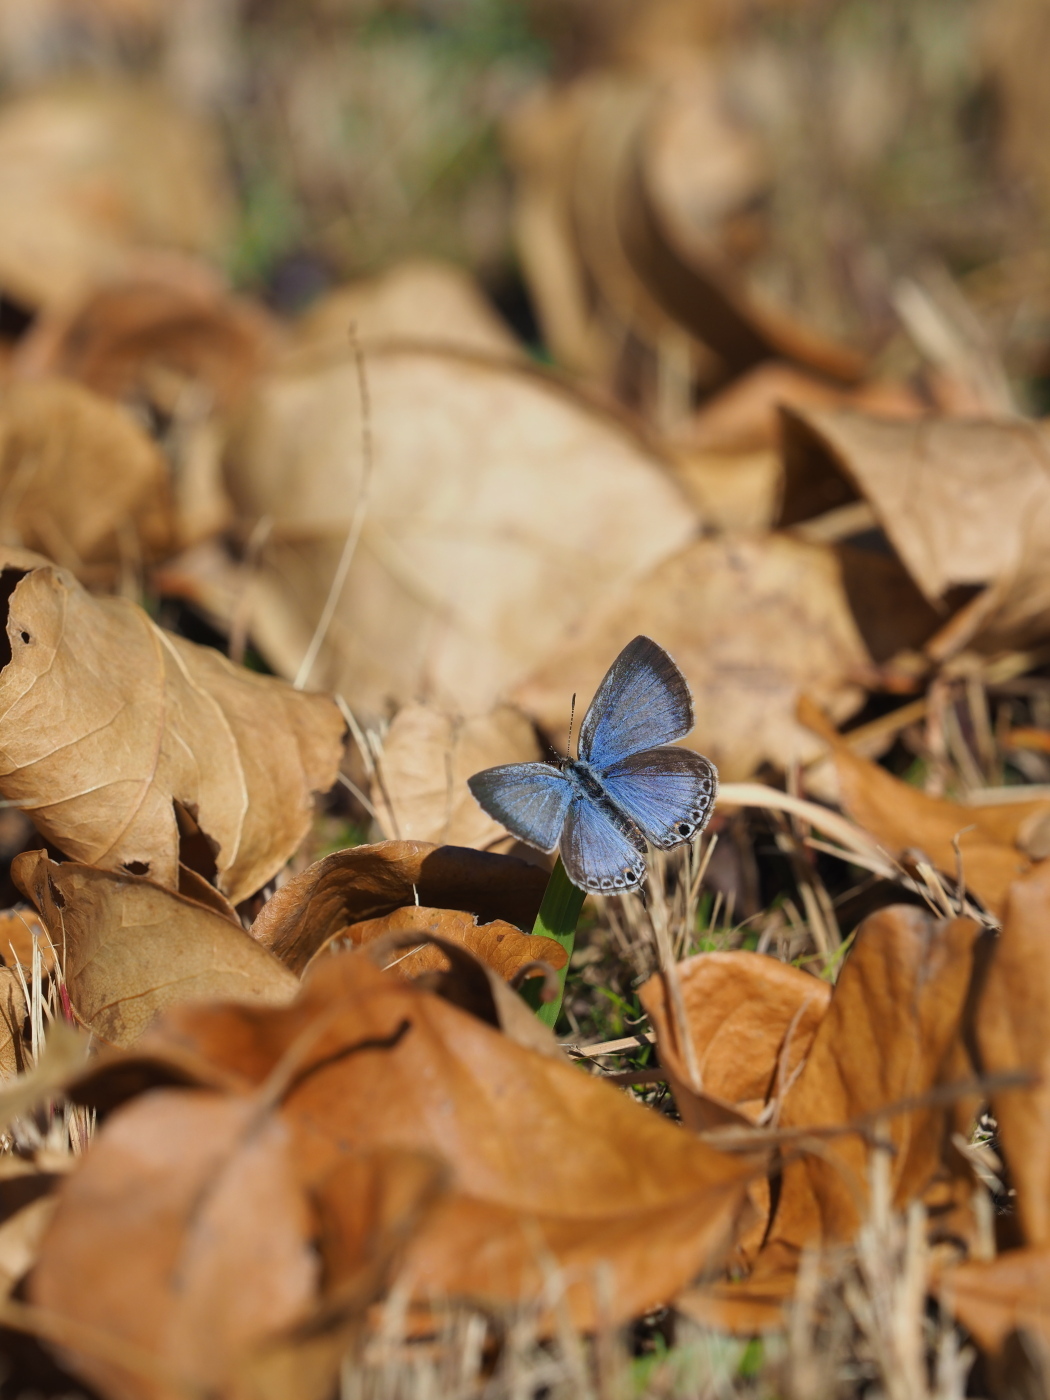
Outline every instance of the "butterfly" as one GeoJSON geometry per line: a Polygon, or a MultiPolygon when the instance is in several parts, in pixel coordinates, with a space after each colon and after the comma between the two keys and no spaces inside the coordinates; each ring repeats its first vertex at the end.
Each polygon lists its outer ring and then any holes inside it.
{"type": "Polygon", "coordinates": [[[576,760],[568,757],[557,765],[539,762],[505,765],[483,770],[467,780],[471,792],[482,808],[521,841],[548,852],[558,848],[569,879],[582,890],[610,895],[639,888],[645,880],[647,843],[664,850],[690,840],[705,829],[717,794],[717,770],[700,754],[670,745],[690,732],[695,721],[688,683],[670,656],[649,637],[638,636],[624,648],[607,672],[581,724],[576,760]]]}

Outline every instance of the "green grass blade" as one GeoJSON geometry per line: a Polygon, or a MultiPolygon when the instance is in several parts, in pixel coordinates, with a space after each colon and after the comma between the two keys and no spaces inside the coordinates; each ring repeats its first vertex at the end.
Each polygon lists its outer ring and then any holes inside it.
{"type": "Polygon", "coordinates": [[[522,990],[523,995],[542,1023],[553,1028],[560,1014],[569,959],[572,955],[576,928],[585,898],[585,892],[573,885],[569,879],[559,856],[550,877],[533,929],[533,934],[555,939],[566,950],[566,965],[558,973],[559,988],[557,998],[542,1004],[539,999],[543,979],[535,978],[526,981],[522,990]]]}

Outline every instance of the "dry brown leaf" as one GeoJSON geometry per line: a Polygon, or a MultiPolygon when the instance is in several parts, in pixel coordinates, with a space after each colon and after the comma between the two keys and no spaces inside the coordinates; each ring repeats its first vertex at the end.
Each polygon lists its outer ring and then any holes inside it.
{"type": "Polygon", "coordinates": [[[971,1334],[985,1352],[999,1352],[1010,1334],[1022,1328],[1050,1344],[1050,1247],[1006,1251],[994,1260],[969,1261],[945,1268],[938,1277],[940,1301],[971,1334]]]}
{"type": "MultiPolygon", "coordinates": [[[[892,906],[868,917],[860,926],[798,1080],[787,1092],[779,1120],[783,1130],[841,1126],[925,1095],[936,1086],[971,1079],[961,1040],[980,926],[970,919],[937,920],[914,906],[892,906]]],[[[793,1247],[850,1239],[866,1214],[868,1147],[860,1133],[827,1139],[822,1148],[786,1165],[777,1213],[771,1227],[771,1239],[793,1247]]],[[[942,1157],[950,1136],[954,1105],[927,1105],[891,1115],[878,1124],[878,1135],[895,1146],[889,1170],[893,1204],[898,1208],[923,1195],[942,1171],[942,1157]]]]}
{"type": "Polygon", "coordinates": [[[54,950],[47,932],[36,913],[27,906],[20,909],[3,910],[0,914],[0,962],[9,967],[19,962],[25,967],[32,967],[35,941],[39,949],[42,968],[45,974],[50,972],[55,964],[54,950]]]}
{"type": "Polygon", "coordinates": [[[841,719],[860,705],[863,693],[854,680],[871,664],[848,608],[836,559],[827,547],[803,544],[783,536],[702,540],[665,562],[635,587],[627,599],[594,615],[572,643],[557,652],[511,697],[551,735],[564,732],[566,694],[592,695],[612,657],[638,632],[651,636],[669,651],[685,674],[693,696],[697,725],[685,741],[715,762],[724,781],[747,779],[764,760],[783,768],[816,756],[821,751],[794,718],[799,693],[817,691],[841,719]]]}
{"type": "Polygon", "coordinates": [[[369,349],[366,358],[375,467],[365,481],[357,366],[351,353],[264,380],[232,455],[227,476],[240,514],[248,522],[268,517],[273,526],[260,554],[261,579],[281,585],[301,621],[297,655],[288,656],[288,626],[270,629],[267,609],[256,603],[248,623],[256,646],[287,675],[299,668],[325,604],[360,501],[360,539],[311,680],[341,693],[367,716],[386,715],[389,704],[421,699],[462,714],[484,713],[601,599],[614,597],[690,537],[697,522],[660,456],[619,419],[590,405],[545,373],[466,353],[391,347],[369,349]]]}
{"type": "Polygon", "coordinates": [[[761,533],[771,529],[779,507],[781,468],[778,454],[771,449],[748,452],[713,452],[697,450],[674,443],[674,467],[677,478],[709,531],[717,533],[761,533]]]}
{"type": "Polygon", "coordinates": [[[1047,1037],[1047,1007],[1050,996],[1050,942],[1047,937],[1050,908],[1050,862],[1044,862],[1008,889],[1002,927],[987,968],[976,1015],[976,1037],[983,1070],[988,1074],[1021,1069],[1038,1076],[1032,1085],[992,1094],[992,1108],[998,1124],[998,1135],[1016,1193],[1016,1224],[1025,1243],[1042,1248],[1050,1245],[1050,1044],[1047,1037]]]}
{"type": "Polygon", "coordinates": [[[141,255],[131,261],[123,277],[92,287],[79,299],[40,317],[20,344],[12,366],[14,375],[31,378],[58,373],[74,378],[100,394],[124,402],[143,420],[163,425],[163,444],[171,463],[176,543],[184,548],[212,536],[229,524],[232,508],[222,480],[222,456],[227,422],[276,349],[278,330],[261,308],[231,296],[212,268],[187,259],[141,255]]]}
{"type": "Polygon", "coordinates": [[[31,813],[39,831],[73,858],[108,869],[145,873],[170,888],[178,888],[179,828],[175,803],[191,815],[214,853],[218,887],[235,904],[264,885],[296,849],[310,827],[313,792],[331,787],[340,761],[343,720],[329,698],[294,691],[284,683],[236,667],[217,652],[160,630],[138,606],[116,598],[92,599],[70,574],[27,552],[8,549],[0,554],[3,582],[9,597],[7,631],[10,658],[0,675],[0,744],[4,749],[3,796],[31,813]]]}
{"type": "Polygon", "coordinates": [[[371,798],[382,828],[397,840],[418,840],[488,849],[512,845],[505,828],[486,814],[470,794],[466,780],[480,770],[500,764],[533,761],[542,757],[531,722],[511,706],[498,706],[487,714],[464,719],[414,702],[400,710],[383,737],[381,756],[377,759],[378,775],[371,785],[371,798]]]}
{"type": "Polygon", "coordinates": [[[1050,541],[1050,437],[1044,425],[1020,420],[892,422],[849,412],[795,410],[785,414],[785,492],[780,524],[792,525],[861,496],[868,501],[899,557],[927,598],[935,603],[955,585],[990,584],[1019,574],[1031,554],[1044,558],[1050,541]]]}
{"type": "Polygon", "coordinates": [[[139,1037],[159,1010],[182,1001],[217,1000],[281,1005],[295,996],[298,981],[231,918],[146,879],[76,864],[52,862],[43,851],[22,853],[13,863],[12,877],[35,904],[63,961],[66,984],[77,1018],[103,1042],[124,1047],[139,1037]]]}
{"type": "Polygon", "coordinates": [[[159,91],[120,82],[111,74],[96,81],[35,90],[5,105],[0,124],[0,282],[9,298],[31,309],[56,306],[77,296],[91,283],[120,271],[128,254],[140,247],[170,248],[210,255],[220,251],[230,226],[232,206],[214,133],[159,91]]]}
{"type": "Polygon", "coordinates": [[[701,406],[683,433],[683,440],[698,450],[721,452],[769,449],[779,446],[781,431],[779,408],[822,409],[848,407],[880,417],[908,419],[922,415],[924,404],[914,391],[902,383],[875,381],[848,388],[816,377],[789,363],[773,361],[756,366],[701,406]]]}
{"type": "Polygon", "coordinates": [[[173,528],[166,466],[159,451],[129,415],[75,383],[54,379],[36,384],[13,384],[0,403],[0,541],[39,550],[74,572],[87,564],[135,562],[162,554],[171,548],[173,528]]]}
{"type": "Polygon", "coordinates": [[[408,340],[458,346],[474,351],[513,358],[523,357],[521,345],[469,275],[454,264],[428,258],[413,258],[395,264],[381,273],[327,293],[296,323],[294,345],[297,350],[344,352],[352,331],[363,341],[408,340]]]}
{"type": "Polygon", "coordinates": [[[318,1290],[320,1266],[308,1202],[298,1184],[294,1148],[288,1126],[277,1115],[263,1115],[255,1099],[174,1090],[141,1098],[112,1119],[93,1144],[88,1162],[66,1182],[31,1281],[32,1300],[61,1318],[73,1320],[110,1343],[109,1351],[75,1353],[77,1373],[114,1400],[165,1400],[190,1386],[211,1391],[226,1383],[247,1354],[308,1315],[318,1290]],[[113,1360],[113,1343],[122,1343],[127,1367],[113,1360]]]}
{"type": "Polygon", "coordinates": [[[15,969],[4,967],[0,969],[0,1075],[8,1079],[24,1072],[27,1066],[22,1036],[22,1029],[28,1010],[22,982],[15,969]]]}
{"type": "Polygon", "coordinates": [[[664,977],[656,973],[638,993],[656,1032],[660,1063],[667,1070],[683,1122],[698,1131],[713,1127],[725,1119],[718,1106],[732,1107],[753,1121],[767,1102],[781,1097],[798,1075],[831,997],[831,985],[769,957],[745,951],[702,953],[677,964],[676,969],[700,1081],[694,1085],[669,1007],[664,977]]]}
{"type": "Polygon", "coordinates": [[[392,914],[395,910],[418,903],[429,908],[465,911],[485,923],[501,918],[521,928],[532,928],[549,877],[546,871],[515,858],[456,847],[437,847],[421,842],[386,842],[340,851],[326,857],[284,883],[262,909],[251,930],[253,937],[299,974],[317,950],[349,926],[392,914]]]}
{"type": "MultiPolygon", "coordinates": [[[[542,960],[558,971],[568,958],[562,945],[552,938],[527,934],[505,921],[497,920],[479,925],[475,916],[461,911],[410,905],[381,918],[355,923],[345,930],[345,937],[356,946],[363,947],[390,934],[431,934],[462,946],[507,982],[529,963],[542,960]]],[[[409,979],[449,966],[439,947],[430,944],[415,952],[409,943],[409,951],[396,953],[388,965],[409,979]]]]}
{"type": "Polygon", "coordinates": [[[1045,800],[972,807],[927,794],[893,776],[887,770],[856,753],[829,724],[819,708],[804,697],[798,708],[799,718],[830,745],[838,779],[840,802],[851,818],[895,856],[919,850],[937,868],[954,879],[960,859],[966,885],[996,914],[1001,915],[1010,884],[1032,866],[1021,845],[1026,831],[1050,810],[1045,800]]]}
{"type": "MultiPolygon", "coordinates": [[[[610,1087],[557,1060],[523,1048],[453,1005],[375,968],[363,952],[322,959],[309,974],[298,1002],[283,1010],[181,1007],[144,1041],[140,1054],[157,1058],[168,1052],[180,1068],[194,1058],[247,1089],[266,1083],[279,1064],[287,1067],[280,1116],[292,1131],[299,1179],[320,1182],[351,1153],[394,1148],[436,1156],[454,1172],[455,1191],[439,1203],[409,1247],[401,1284],[422,1300],[460,1296],[502,1305],[540,1296],[551,1264],[562,1272],[575,1325],[591,1327],[599,1315],[616,1324],[671,1296],[702,1268],[720,1262],[754,1162],[724,1155],[610,1087]]],[[[55,1257],[54,1275],[74,1280],[77,1272],[55,1257]]],[[[71,1281],[69,1295],[84,1290],[71,1281]]]]}
{"type": "Polygon", "coordinates": [[[54,1197],[40,1196],[12,1214],[0,1224],[0,1298],[9,1297],[15,1286],[35,1264],[43,1238],[52,1219],[56,1203],[54,1197]]]}

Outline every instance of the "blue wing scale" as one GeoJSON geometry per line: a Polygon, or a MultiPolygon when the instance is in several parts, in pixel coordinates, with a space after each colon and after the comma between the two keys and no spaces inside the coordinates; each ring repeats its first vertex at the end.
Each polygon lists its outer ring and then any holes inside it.
{"type": "Polygon", "coordinates": [[[607,895],[620,894],[641,887],[646,875],[645,842],[638,834],[620,829],[605,813],[582,793],[576,792],[570,804],[560,845],[561,858],[570,880],[582,890],[607,895]]]}
{"type": "Polygon", "coordinates": [[[520,840],[543,851],[553,851],[558,844],[573,792],[571,782],[557,769],[545,763],[523,763],[500,766],[481,771],[468,779],[469,790],[484,810],[520,840]]]}
{"type": "Polygon", "coordinates": [[[694,838],[704,830],[711,815],[717,793],[717,771],[706,758],[690,750],[674,747],[658,747],[627,756],[601,773],[599,780],[606,794],[616,806],[630,817],[653,845],[661,849],[668,849],[694,838]]]}
{"type": "Polygon", "coordinates": [[[666,652],[648,637],[639,636],[626,646],[606,673],[581,725],[578,749],[580,759],[604,769],[635,752],[671,743],[684,736],[694,727],[693,709],[688,684],[678,667],[666,652]]]}

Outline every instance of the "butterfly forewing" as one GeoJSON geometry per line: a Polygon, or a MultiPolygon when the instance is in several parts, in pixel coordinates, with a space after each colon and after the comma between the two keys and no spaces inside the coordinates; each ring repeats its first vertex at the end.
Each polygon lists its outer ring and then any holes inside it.
{"type": "Polygon", "coordinates": [[[558,769],[543,763],[523,763],[494,767],[477,773],[468,780],[470,791],[486,813],[502,824],[518,839],[543,851],[553,851],[558,844],[574,788],[558,769]]]}
{"type": "Polygon", "coordinates": [[[580,758],[604,769],[630,754],[669,743],[687,734],[693,726],[692,702],[685,678],[667,653],[649,638],[640,635],[625,647],[607,672],[581,725],[578,750],[580,758]]]}
{"type": "Polygon", "coordinates": [[[562,862],[571,881],[580,888],[595,893],[616,894],[639,888],[645,879],[645,842],[635,833],[633,838],[618,828],[602,810],[581,793],[575,793],[570,804],[560,846],[562,862]]]}
{"type": "Polygon", "coordinates": [[[661,849],[668,849],[693,838],[704,829],[712,812],[717,791],[717,771],[706,758],[690,750],[674,747],[657,747],[629,755],[602,771],[600,781],[608,797],[633,820],[651,843],[661,849]]]}

